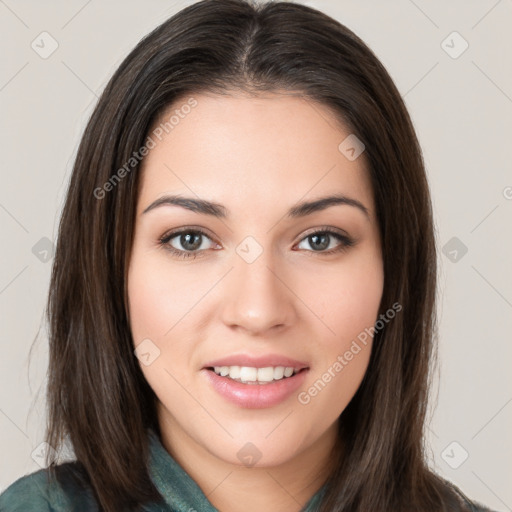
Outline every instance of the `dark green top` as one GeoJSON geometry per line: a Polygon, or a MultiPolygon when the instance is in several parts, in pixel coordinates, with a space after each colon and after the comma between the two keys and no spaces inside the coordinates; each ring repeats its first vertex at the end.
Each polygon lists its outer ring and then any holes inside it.
{"type": "MultiPolygon", "coordinates": [[[[49,470],[43,469],[22,477],[10,485],[0,496],[0,512],[97,512],[99,508],[89,488],[81,488],[71,476],[71,470],[75,468],[75,462],[68,462],[58,466],[62,475],[62,485],[53,482],[49,483],[47,476],[49,470]]],[[[147,512],[218,512],[195,482],[165,449],[155,432],[148,429],[150,446],[150,477],[165,501],[165,505],[159,504],[146,505],[143,510],[147,512]]],[[[456,492],[461,504],[465,504],[470,512],[493,512],[477,503],[472,502],[453,484],[447,482],[456,492]]],[[[306,505],[302,512],[316,512],[325,491],[325,485],[314,495],[306,505]]]]}
{"type": "MultiPolygon", "coordinates": [[[[56,483],[48,484],[47,469],[42,469],[20,478],[10,485],[0,496],[0,512],[7,512],[94,512],[99,509],[90,489],[84,490],[77,487],[75,481],[70,478],[62,486],[56,483]]],[[[152,480],[165,501],[166,505],[158,504],[144,506],[145,512],[189,512],[193,510],[197,512],[218,512],[195,482],[165,449],[160,440],[153,430],[149,430],[150,450],[150,473],[152,480]]],[[[315,512],[326,488],[321,488],[310,500],[306,505],[303,512],[315,512]]],[[[67,462],[60,467],[72,469],[74,462],[67,462]]]]}

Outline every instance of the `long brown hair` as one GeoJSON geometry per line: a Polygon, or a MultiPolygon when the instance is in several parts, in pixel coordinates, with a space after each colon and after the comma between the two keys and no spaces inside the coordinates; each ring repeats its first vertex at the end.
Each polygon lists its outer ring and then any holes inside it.
{"type": "MultiPolygon", "coordinates": [[[[431,201],[421,152],[410,117],[394,83],[375,55],[352,31],[328,16],[307,6],[286,2],[255,3],[248,0],[203,0],[184,9],[148,34],[120,65],[103,92],[82,137],[62,213],[48,299],[50,354],[47,395],[48,409],[47,442],[55,449],[70,441],[78,463],[103,511],[130,510],[160,497],[148,474],[147,427],[158,430],[154,393],[145,380],[133,351],[126,299],[126,278],[133,235],[140,162],[125,165],[145,143],[151,126],[178,97],[206,92],[225,94],[238,90],[250,92],[285,90],[329,107],[344,125],[365,144],[365,156],[370,173],[382,242],[385,281],[380,310],[384,313],[397,301],[404,309],[376,335],[368,369],[359,390],[340,417],[339,439],[345,446],[343,457],[337,461],[320,508],[321,512],[422,511],[461,510],[448,484],[428,469],[423,442],[428,392],[437,331],[435,312],[436,284],[436,252],[431,201]],[[118,172],[124,165],[125,171],[115,185],[104,187],[118,172]]],[[[56,468],[47,460],[51,473],[56,468]]]]}

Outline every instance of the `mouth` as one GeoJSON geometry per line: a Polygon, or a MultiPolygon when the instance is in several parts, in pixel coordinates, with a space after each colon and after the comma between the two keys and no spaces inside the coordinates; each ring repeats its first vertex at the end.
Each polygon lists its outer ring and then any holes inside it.
{"type": "Polygon", "coordinates": [[[241,408],[258,409],[273,407],[285,402],[289,399],[305,384],[310,367],[302,362],[279,355],[269,355],[257,357],[240,354],[208,362],[202,369],[202,374],[206,377],[205,382],[218,394],[225,400],[241,408]]]}
{"type": "Polygon", "coordinates": [[[221,366],[207,367],[206,369],[213,372],[220,377],[225,377],[236,382],[252,385],[267,385],[279,381],[291,378],[299,373],[307,370],[307,367],[299,368],[287,366],[275,366],[259,367],[239,366],[236,365],[232,366],[221,366]]]}

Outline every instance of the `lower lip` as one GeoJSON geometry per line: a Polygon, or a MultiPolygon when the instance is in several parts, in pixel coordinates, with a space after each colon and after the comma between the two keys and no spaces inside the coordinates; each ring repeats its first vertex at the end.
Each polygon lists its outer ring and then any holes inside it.
{"type": "Polygon", "coordinates": [[[245,384],[226,377],[219,376],[212,370],[203,369],[209,381],[215,390],[226,399],[232,403],[240,407],[253,409],[268,408],[279,404],[289,398],[293,393],[297,391],[304,382],[308,369],[304,369],[291,377],[286,378],[266,384],[245,384]]]}

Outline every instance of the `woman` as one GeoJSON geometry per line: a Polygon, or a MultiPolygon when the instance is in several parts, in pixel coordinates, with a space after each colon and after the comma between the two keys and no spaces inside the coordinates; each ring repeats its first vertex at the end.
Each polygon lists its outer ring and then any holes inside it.
{"type": "Polygon", "coordinates": [[[48,450],[48,469],[20,478],[0,496],[1,510],[57,510],[294,511],[441,511],[486,510],[428,468],[422,446],[431,359],[434,355],[436,253],[430,197],[420,149],[408,113],[392,80],[372,52],[350,30],[320,12],[301,5],[279,2],[259,5],[241,0],[204,0],[181,11],[144,38],[119,67],[103,93],[81,140],[61,221],[48,302],[50,341],[47,443],[58,452],[67,437],[77,461],[56,465],[48,450]]]}

